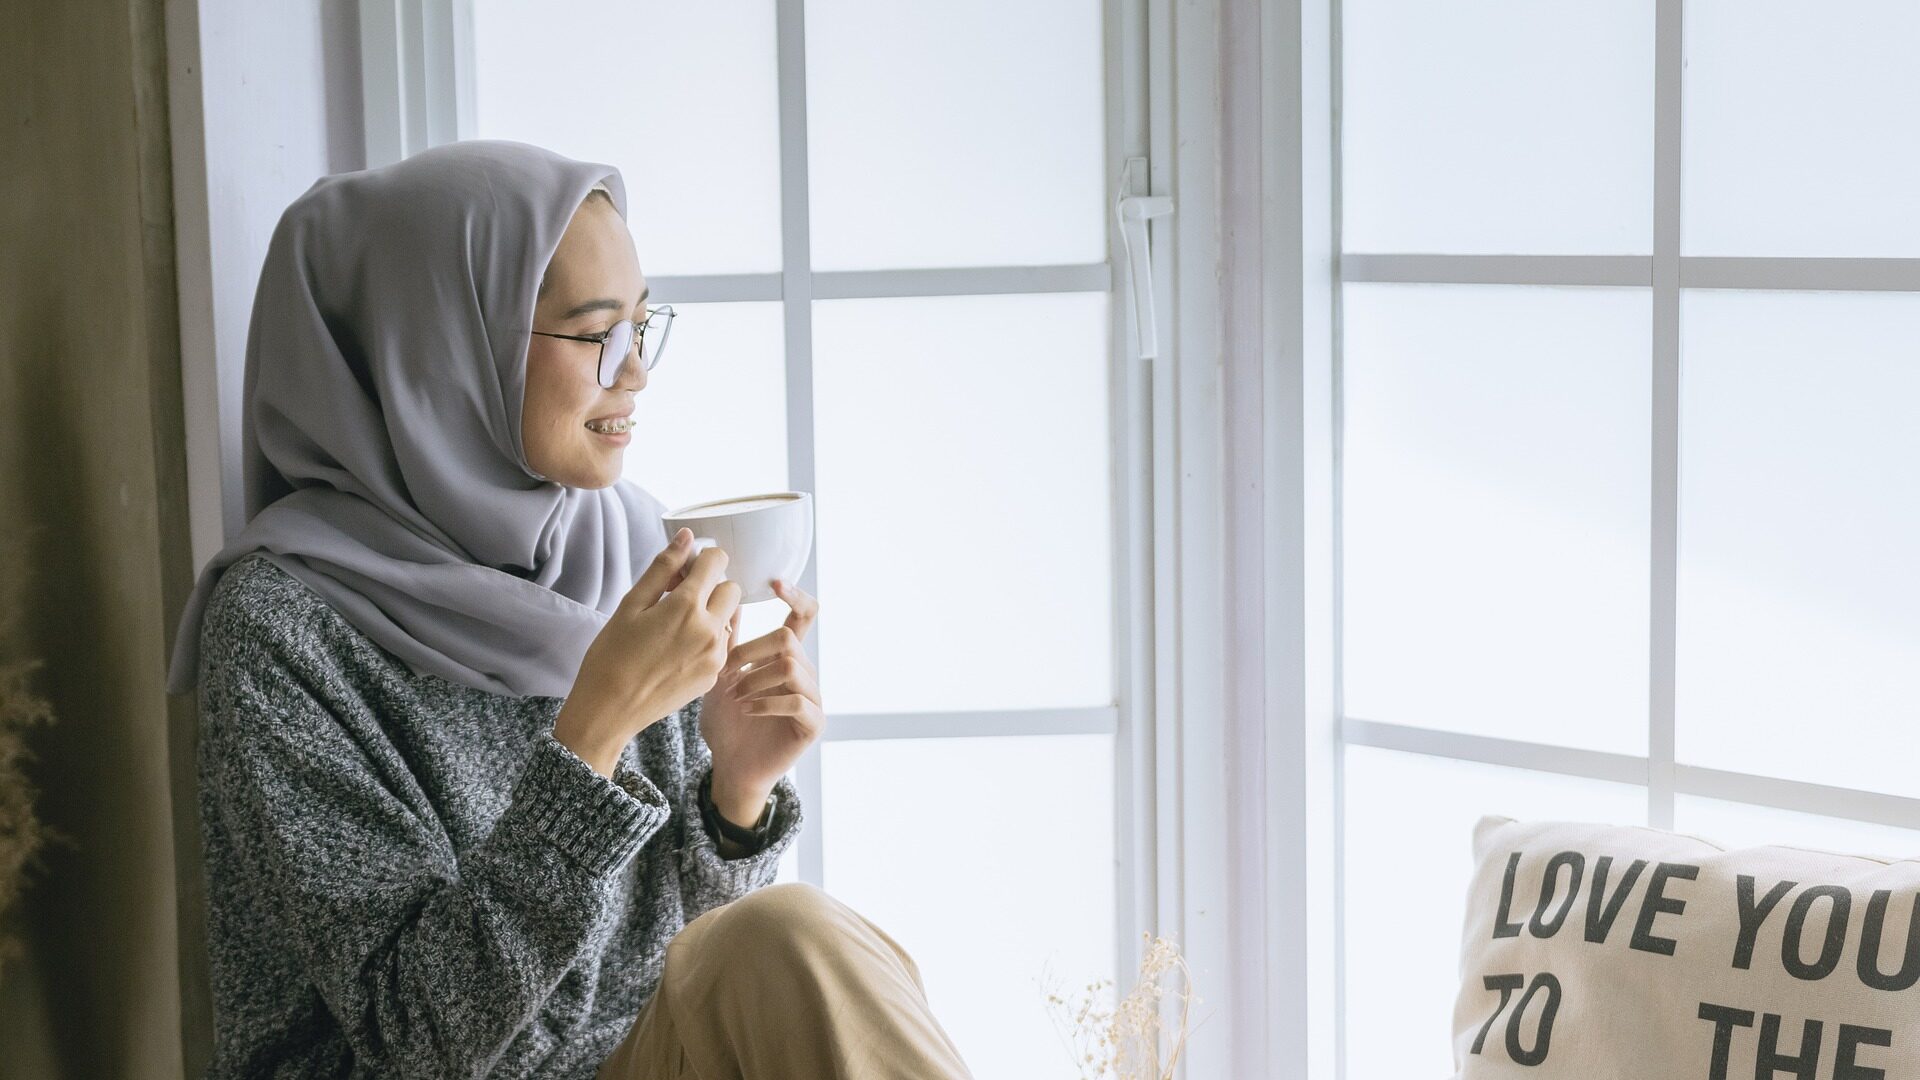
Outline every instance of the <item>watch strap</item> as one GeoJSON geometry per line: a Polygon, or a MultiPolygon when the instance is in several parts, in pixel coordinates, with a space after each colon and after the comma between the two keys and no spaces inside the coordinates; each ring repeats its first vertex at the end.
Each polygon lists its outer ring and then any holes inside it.
{"type": "Polygon", "coordinates": [[[778,798],[777,794],[770,794],[759,818],[752,827],[737,826],[720,814],[711,796],[711,770],[701,778],[700,799],[704,821],[712,835],[724,838],[734,844],[758,850],[769,839],[778,798]]]}

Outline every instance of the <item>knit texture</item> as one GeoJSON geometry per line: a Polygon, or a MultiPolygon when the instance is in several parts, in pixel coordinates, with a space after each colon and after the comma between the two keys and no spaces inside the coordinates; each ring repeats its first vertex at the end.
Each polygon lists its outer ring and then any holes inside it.
{"type": "Polygon", "coordinates": [[[743,858],[723,859],[702,822],[698,791],[712,759],[699,730],[700,699],[650,726],[624,748],[614,779],[604,778],[551,735],[563,698],[503,696],[419,673],[367,638],[303,584],[257,553],[228,567],[210,598],[203,626],[198,762],[216,1036],[211,1078],[305,1077],[593,1077],[659,984],[667,943],[689,920],[771,882],[803,819],[797,790],[783,777],[768,846],[743,858]]]}

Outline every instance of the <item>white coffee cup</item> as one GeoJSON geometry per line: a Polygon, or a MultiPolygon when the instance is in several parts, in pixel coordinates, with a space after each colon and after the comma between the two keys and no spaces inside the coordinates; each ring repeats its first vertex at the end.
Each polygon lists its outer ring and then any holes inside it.
{"type": "Polygon", "coordinates": [[[668,513],[662,518],[669,538],[683,526],[693,531],[693,554],[715,545],[727,552],[726,578],[739,584],[742,604],[776,598],[770,582],[776,578],[794,585],[809,561],[815,517],[809,492],[788,491],[739,496],[693,504],[668,513]]]}

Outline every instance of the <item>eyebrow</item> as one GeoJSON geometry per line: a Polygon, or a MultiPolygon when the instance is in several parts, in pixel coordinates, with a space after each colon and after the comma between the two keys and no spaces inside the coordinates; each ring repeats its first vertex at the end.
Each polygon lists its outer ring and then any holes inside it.
{"type": "MultiPolygon", "coordinates": [[[[619,301],[611,298],[596,298],[582,303],[567,311],[561,318],[566,321],[591,312],[605,310],[620,310],[622,306],[619,301]]],[[[640,294],[639,303],[643,305],[651,293],[650,285],[640,294]]]]}

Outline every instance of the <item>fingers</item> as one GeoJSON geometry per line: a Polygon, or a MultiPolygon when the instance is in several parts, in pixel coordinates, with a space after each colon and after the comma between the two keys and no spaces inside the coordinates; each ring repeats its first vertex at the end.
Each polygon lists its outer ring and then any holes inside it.
{"type": "Polygon", "coordinates": [[[804,639],[814,622],[819,610],[818,600],[804,590],[783,581],[775,580],[774,585],[776,595],[788,604],[791,610],[784,624],[799,638],[804,639]]]}
{"type": "MultiPolygon", "coordinates": [[[[738,584],[730,580],[722,579],[712,587],[706,599],[705,606],[710,616],[727,625],[729,636],[737,629],[741,590],[738,584]]],[[[697,566],[694,574],[700,572],[697,566]]]]}
{"type": "Polygon", "coordinates": [[[738,644],[729,656],[728,669],[732,671],[749,664],[763,663],[788,651],[797,652],[819,611],[819,602],[804,590],[776,578],[772,584],[776,594],[789,605],[791,612],[781,628],[748,642],[738,644]]]}
{"type": "Polygon", "coordinates": [[[799,648],[798,635],[791,635],[790,629],[784,626],[752,640],[738,644],[728,656],[728,670],[740,668],[748,664],[761,664],[790,652],[803,654],[799,648]]]}
{"type": "Polygon", "coordinates": [[[668,547],[662,550],[642,573],[627,595],[643,601],[643,606],[650,607],[666,592],[675,587],[683,577],[688,562],[692,536],[690,530],[682,528],[669,541],[668,547]]]}
{"type": "MultiPolygon", "coordinates": [[[[725,570],[729,557],[724,549],[712,545],[686,561],[683,580],[673,587],[674,591],[682,593],[699,605],[705,607],[719,619],[726,615],[713,604],[714,595],[721,583],[725,582],[725,570]]],[[[734,585],[734,595],[738,596],[738,587],[734,585]]]]}
{"type": "Polygon", "coordinates": [[[817,701],[795,694],[787,694],[760,698],[740,703],[741,715],[791,717],[799,722],[804,731],[811,735],[818,734],[825,726],[824,712],[817,701]]]}
{"type": "Polygon", "coordinates": [[[737,699],[746,699],[770,693],[795,693],[819,703],[820,699],[817,671],[803,653],[783,653],[778,658],[755,663],[751,669],[734,677],[727,685],[727,693],[737,699]]]}

